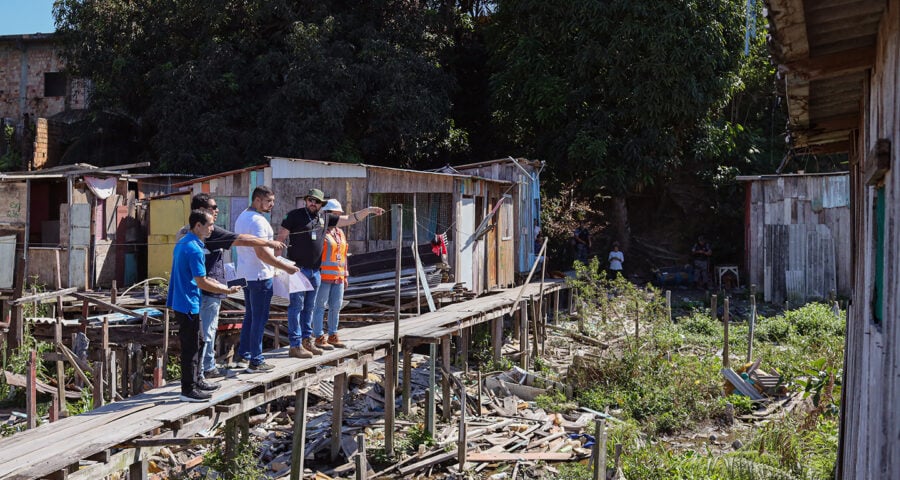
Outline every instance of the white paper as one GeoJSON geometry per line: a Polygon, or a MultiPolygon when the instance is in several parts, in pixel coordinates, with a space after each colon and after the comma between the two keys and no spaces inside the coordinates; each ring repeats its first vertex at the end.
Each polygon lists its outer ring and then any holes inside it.
{"type": "Polygon", "coordinates": [[[289,298],[290,294],[300,292],[314,290],[308,279],[300,272],[291,275],[279,269],[276,274],[273,280],[273,294],[278,297],[289,298]]]}

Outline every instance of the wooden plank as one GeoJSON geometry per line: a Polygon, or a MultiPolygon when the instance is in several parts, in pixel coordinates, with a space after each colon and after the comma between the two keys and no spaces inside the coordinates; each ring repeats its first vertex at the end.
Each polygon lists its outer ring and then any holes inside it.
{"type": "Polygon", "coordinates": [[[730,383],[732,383],[739,392],[755,401],[759,401],[765,398],[757,392],[752,386],[748,384],[733,370],[729,368],[722,368],[721,372],[730,383]]]}
{"type": "Polygon", "coordinates": [[[26,303],[39,302],[48,299],[56,299],[57,297],[64,296],[76,293],[78,289],[73,287],[50,292],[44,292],[27,296],[20,297],[16,299],[9,301],[9,305],[21,305],[26,303]]]}
{"type": "Polygon", "coordinates": [[[470,462],[513,462],[536,461],[567,461],[574,458],[573,453],[542,452],[503,453],[496,452],[492,453],[479,453],[470,453],[466,459],[470,462]]]}

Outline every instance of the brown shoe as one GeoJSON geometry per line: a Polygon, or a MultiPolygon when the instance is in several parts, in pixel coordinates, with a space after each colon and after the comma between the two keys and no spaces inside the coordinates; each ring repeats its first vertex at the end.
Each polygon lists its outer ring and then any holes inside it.
{"type": "Polygon", "coordinates": [[[312,337],[308,338],[304,338],[302,341],[302,347],[307,350],[313,354],[317,355],[321,355],[324,351],[315,346],[312,337]]]}
{"type": "Polygon", "coordinates": [[[290,347],[289,352],[289,356],[294,358],[303,359],[308,359],[313,357],[313,354],[304,348],[302,347],[290,347]]]}
{"type": "Polygon", "coordinates": [[[337,334],[336,333],[328,336],[328,344],[335,346],[333,347],[342,348],[346,348],[345,344],[341,342],[337,334]]]}
{"type": "Polygon", "coordinates": [[[315,346],[323,350],[333,350],[334,346],[330,345],[326,338],[325,334],[320,336],[315,339],[315,346]]]}

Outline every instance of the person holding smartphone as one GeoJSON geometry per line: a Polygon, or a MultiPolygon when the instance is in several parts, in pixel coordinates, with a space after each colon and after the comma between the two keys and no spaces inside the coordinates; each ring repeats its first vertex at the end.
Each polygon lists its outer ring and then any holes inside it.
{"type": "MultiPolygon", "coordinates": [[[[237,234],[221,227],[215,226],[205,242],[205,265],[208,277],[220,283],[225,283],[224,252],[234,246],[257,247],[265,247],[276,249],[284,248],[284,244],[279,241],[262,238],[247,234],[237,234]]],[[[215,365],[215,340],[218,327],[220,306],[225,294],[202,291],[200,311],[201,333],[204,342],[201,354],[200,379],[209,379],[223,377],[225,373],[215,365]]],[[[200,193],[192,197],[191,209],[205,212],[211,215],[214,223],[218,218],[219,207],[216,200],[206,193],[200,193]]],[[[178,239],[187,234],[189,230],[186,225],[178,233],[178,239]]],[[[243,282],[234,283],[241,287],[246,286],[246,278],[243,282]]]]}
{"type": "Polygon", "coordinates": [[[212,233],[214,226],[212,214],[199,210],[193,210],[189,217],[190,231],[175,245],[166,305],[174,311],[174,315],[179,324],[179,338],[181,346],[181,400],[189,402],[205,402],[211,398],[211,392],[217,390],[219,386],[207,382],[199,376],[200,364],[200,352],[203,346],[203,341],[200,334],[200,320],[198,316],[201,302],[201,290],[213,293],[222,294],[236,293],[241,287],[228,287],[217,281],[208,277],[205,265],[204,242],[212,233]]]}

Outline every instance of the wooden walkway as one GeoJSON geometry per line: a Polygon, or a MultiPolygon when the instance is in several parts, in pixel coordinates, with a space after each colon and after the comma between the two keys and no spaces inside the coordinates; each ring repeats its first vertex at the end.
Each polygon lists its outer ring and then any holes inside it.
{"type": "MultiPolygon", "coordinates": [[[[206,403],[188,403],[177,400],[180,389],[177,382],[96,409],[80,415],[45,424],[0,440],[0,478],[9,479],[55,478],[86,479],[100,478],[114,472],[130,469],[133,478],[146,478],[147,458],[169,439],[183,439],[279,398],[288,397],[320,381],[359,370],[368,362],[384,357],[391,347],[394,324],[390,322],[342,331],[342,338],[349,348],[332,350],[307,361],[287,357],[287,348],[269,351],[264,355],[276,368],[271,372],[255,374],[240,373],[236,378],[225,379],[211,401],[206,403]]],[[[418,339],[443,338],[462,333],[471,326],[503,318],[521,292],[525,299],[539,296],[541,284],[533,283],[523,287],[505,290],[469,301],[447,306],[437,311],[401,320],[401,338],[418,339]]],[[[559,291],[564,283],[551,281],[543,285],[544,298],[556,298],[552,308],[558,308],[559,291]]],[[[494,350],[499,353],[500,342],[495,335],[494,350]]],[[[502,320],[495,323],[502,329],[502,320]]]]}

